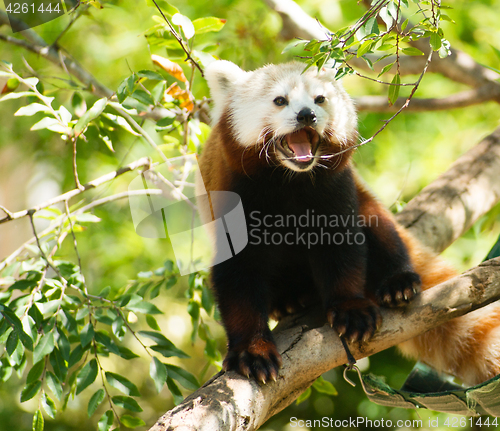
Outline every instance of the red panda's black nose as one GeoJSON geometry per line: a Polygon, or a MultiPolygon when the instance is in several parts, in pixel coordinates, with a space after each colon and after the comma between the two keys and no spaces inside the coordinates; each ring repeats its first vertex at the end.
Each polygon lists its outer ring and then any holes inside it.
{"type": "Polygon", "coordinates": [[[309,108],[304,108],[298,113],[297,117],[297,121],[301,124],[305,125],[306,126],[311,126],[316,123],[317,118],[315,112],[309,108]]]}

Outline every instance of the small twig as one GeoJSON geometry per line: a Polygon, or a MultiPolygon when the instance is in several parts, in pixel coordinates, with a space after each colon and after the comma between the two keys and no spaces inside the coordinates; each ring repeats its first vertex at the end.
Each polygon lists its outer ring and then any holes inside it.
{"type": "Polygon", "coordinates": [[[88,190],[92,189],[117,177],[123,174],[134,170],[141,167],[148,169],[150,169],[151,161],[148,157],[144,157],[117,170],[109,173],[85,184],[81,190],[77,188],[51,199],[28,210],[24,210],[13,213],[6,211],[7,217],[0,219],[0,224],[12,220],[21,218],[29,215],[29,212],[35,212],[72,198],[88,190]]]}
{"type": "MultiPolygon", "coordinates": [[[[71,213],[70,216],[78,215],[83,213],[98,206],[109,203],[113,201],[133,196],[146,195],[162,195],[164,191],[157,189],[149,189],[145,190],[139,190],[119,193],[94,201],[89,204],[78,209],[71,213]]],[[[32,244],[35,242],[35,238],[33,237],[25,242],[7,257],[0,261],[0,271],[12,263],[23,251],[27,246],[32,244]]],[[[66,220],[66,215],[59,217],[48,227],[39,234],[39,237],[42,238],[50,233],[58,226],[66,220]]]]}
{"type": "Polygon", "coordinates": [[[14,214],[5,208],[4,206],[0,205],[0,210],[1,210],[8,216],[5,218],[9,220],[13,219],[14,215],[14,214]]]}
{"type": "Polygon", "coordinates": [[[196,66],[196,67],[200,72],[203,78],[204,75],[203,70],[200,66],[192,57],[190,51],[186,47],[182,39],[176,31],[161,9],[158,5],[155,0],[153,2],[165,21],[169,27],[171,33],[177,41],[185,53],[186,57],[185,61],[189,61],[196,66]]]}
{"type": "Polygon", "coordinates": [[[410,102],[412,98],[419,86],[423,78],[432,59],[433,52],[432,49],[429,53],[426,64],[410,94],[403,105],[399,108],[397,112],[387,120],[385,120],[383,126],[374,134],[369,138],[356,145],[350,147],[338,152],[331,156],[328,156],[328,158],[336,157],[346,152],[351,151],[367,144],[373,141],[375,137],[383,131],[393,119],[397,117],[404,109],[408,107],[410,102]]]}
{"type": "Polygon", "coordinates": [[[81,184],[79,180],[77,169],[77,143],[78,137],[73,136],[71,140],[72,140],[73,154],[72,164],[75,183],[76,188],[82,191],[84,190],[84,188],[81,184]]]}
{"type": "Polygon", "coordinates": [[[64,201],[67,218],[69,222],[70,229],[73,239],[73,243],[80,271],[80,273],[82,273],[82,269],[81,260],[78,249],[76,236],[73,227],[73,221],[71,220],[71,216],[69,208],[68,201],[64,201]]]}

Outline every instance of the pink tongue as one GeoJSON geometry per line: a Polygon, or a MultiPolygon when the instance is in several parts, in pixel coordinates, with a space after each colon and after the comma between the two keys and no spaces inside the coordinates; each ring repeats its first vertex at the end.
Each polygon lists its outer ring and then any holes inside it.
{"type": "Polygon", "coordinates": [[[287,135],[287,143],[289,147],[296,155],[299,161],[309,161],[313,157],[311,151],[311,145],[307,134],[305,130],[301,130],[287,135]]]}

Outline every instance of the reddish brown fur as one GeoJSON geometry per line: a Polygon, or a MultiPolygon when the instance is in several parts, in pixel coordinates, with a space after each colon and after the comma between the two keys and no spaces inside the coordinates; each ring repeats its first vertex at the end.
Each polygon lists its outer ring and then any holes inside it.
{"type": "MultiPolygon", "coordinates": [[[[482,310],[449,322],[401,345],[401,350],[409,356],[418,357],[440,370],[452,373],[471,384],[475,384],[492,377],[500,372],[499,353],[491,351],[488,344],[492,335],[500,326],[500,310],[494,309],[482,318],[478,317],[482,310]]],[[[260,146],[245,148],[238,144],[231,133],[227,113],[214,128],[200,160],[200,167],[207,192],[229,190],[236,174],[250,176],[269,163],[260,146]]],[[[415,270],[421,277],[423,291],[458,275],[455,270],[432,252],[422,245],[405,229],[397,225],[397,232],[407,248],[415,270]]],[[[367,217],[375,213],[382,228],[376,231],[380,241],[390,245],[393,235],[385,226],[390,227],[395,223],[392,214],[379,203],[358,178],[356,184],[360,207],[359,212],[367,217]]],[[[245,304],[235,303],[232,315],[227,321],[228,332],[237,332],[246,327],[258,324],[245,304]]],[[[272,356],[279,362],[279,355],[272,342],[262,339],[252,341],[250,348],[253,352],[264,357],[272,356]]],[[[339,158],[334,158],[320,162],[335,170],[341,171],[349,162],[351,153],[345,153],[339,158]]],[[[341,149],[339,145],[329,142],[329,152],[334,153],[341,149]]],[[[270,153],[272,163],[278,163],[270,153]]],[[[280,311],[276,309],[276,315],[280,315],[280,311]]]]}

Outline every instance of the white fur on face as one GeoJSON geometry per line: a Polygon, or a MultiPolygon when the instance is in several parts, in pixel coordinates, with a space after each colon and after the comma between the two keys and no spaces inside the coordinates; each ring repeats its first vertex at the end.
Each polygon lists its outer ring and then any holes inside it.
{"type": "MultiPolygon", "coordinates": [[[[304,64],[296,62],[277,65],[269,65],[251,72],[245,72],[233,63],[226,61],[216,61],[206,68],[205,73],[214,103],[212,114],[213,124],[217,123],[224,113],[228,114],[233,131],[238,142],[245,147],[262,143],[273,137],[280,137],[296,131],[300,126],[297,120],[297,115],[304,107],[313,110],[317,119],[314,129],[321,136],[329,135],[330,140],[343,143],[355,137],[357,120],[353,103],[339,82],[334,80],[333,70],[323,70],[318,73],[316,69],[310,68],[303,74],[304,64]],[[277,97],[285,97],[289,104],[279,107],[273,102],[277,97]],[[315,103],[316,96],[324,96],[326,100],[322,103],[315,103]]],[[[296,171],[308,170],[313,168],[318,159],[303,169],[286,159],[282,159],[283,164],[296,171]]]]}

